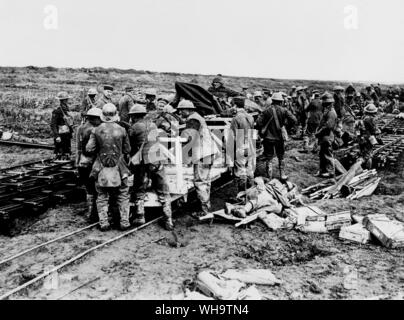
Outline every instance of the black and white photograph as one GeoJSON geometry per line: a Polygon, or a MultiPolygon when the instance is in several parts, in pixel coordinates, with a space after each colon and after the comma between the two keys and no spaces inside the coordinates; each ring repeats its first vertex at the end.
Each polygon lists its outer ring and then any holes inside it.
{"type": "Polygon", "coordinates": [[[146,311],[148,319],[213,318],[219,315],[241,318],[258,314],[258,305],[269,312],[271,302],[303,300],[404,300],[404,37],[403,0],[81,0],[0,0],[0,300],[131,301],[133,309],[146,311]]]}

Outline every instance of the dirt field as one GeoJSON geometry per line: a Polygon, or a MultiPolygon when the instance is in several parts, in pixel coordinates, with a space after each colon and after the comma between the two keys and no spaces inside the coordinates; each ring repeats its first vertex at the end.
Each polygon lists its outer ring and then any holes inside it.
{"type": "MultiPolygon", "coordinates": [[[[182,246],[177,247],[174,236],[157,225],[153,225],[98,251],[67,267],[59,275],[59,288],[51,291],[42,283],[11,297],[15,299],[55,299],[90,280],[97,280],[69,295],[65,299],[168,299],[181,292],[202,269],[211,269],[219,272],[228,268],[268,268],[283,282],[281,286],[272,287],[260,286],[259,290],[269,299],[360,299],[383,295],[397,297],[404,288],[404,250],[387,250],[375,242],[367,246],[340,241],[336,234],[305,234],[294,231],[269,232],[259,221],[246,228],[236,229],[230,225],[215,223],[211,225],[199,222],[189,216],[188,209],[175,217],[176,233],[182,246]],[[352,271],[357,273],[357,281],[352,288],[347,282],[352,271]]],[[[51,265],[57,265],[94,245],[118,235],[118,231],[103,233],[93,229],[65,241],[56,243],[0,267],[1,293],[33,278],[51,265]],[[36,263],[32,264],[34,256],[36,263]]],[[[85,207],[84,202],[52,209],[38,217],[21,220],[22,233],[14,238],[0,237],[0,259],[42,242],[75,230],[88,224],[80,213],[85,207]]],[[[322,201],[315,203],[328,212],[333,212],[343,209],[350,209],[360,214],[386,213],[404,222],[403,172],[393,187],[388,177],[392,173],[387,173],[386,178],[380,187],[396,191],[386,195],[375,194],[371,197],[357,201],[337,200],[322,201]]],[[[302,188],[318,180],[310,175],[316,170],[317,162],[313,155],[300,155],[293,148],[288,154],[288,168],[292,180],[302,188]],[[298,162],[290,157],[298,156],[304,161],[298,162]]],[[[235,187],[231,186],[213,194],[213,209],[221,209],[225,199],[235,195],[235,187]]]]}
{"type": "MultiPolygon", "coordinates": [[[[169,299],[174,295],[181,293],[202,269],[211,269],[219,272],[228,268],[268,268],[283,282],[280,286],[272,287],[259,286],[259,290],[269,299],[361,299],[384,295],[394,298],[404,291],[404,250],[387,250],[375,241],[368,245],[355,244],[339,240],[336,234],[305,234],[294,231],[269,232],[259,221],[246,228],[236,229],[231,225],[215,223],[211,225],[199,222],[190,217],[188,208],[175,216],[175,231],[182,246],[178,247],[173,234],[164,230],[158,225],[153,225],[96,252],[63,269],[59,274],[59,289],[51,290],[42,282],[10,297],[14,299],[55,299],[89,281],[97,279],[92,283],[67,296],[66,299],[169,299]],[[349,280],[352,274],[357,274],[357,281],[352,284],[349,280]]],[[[206,88],[212,77],[195,75],[159,74],[130,70],[126,71],[99,69],[62,69],[29,67],[25,68],[2,68],[0,75],[0,111],[9,108],[17,110],[28,110],[19,127],[23,133],[33,136],[37,135],[36,127],[42,123],[41,135],[45,136],[44,117],[40,116],[38,122],[27,120],[31,111],[47,115],[54,106],[53,95],[60,90],[65,90],[74,95],[74,103],[79,104],[83,86],[87,89],[103,82],[114,83],[121,91],[126,84],[133,84],[140,88],[155,86],[162,92],[174,91],[173,81],[195,81],[206,88]]],[[[0,267],[0,295],[33,278],[53,265],[57,265],[95,245],[120,234],[116,231],[102,233],[95,228],[17,259],[0,267]]],[[[52,209],[38,216],[31,216],[29,212],[18,220],[21,231],[19,235],[12,238],[0,236],[0,260],[25,249],[88,225],[82,214],[85,207],[85,203],[74,203],[52,209]]],[[[315,203],[329,213],[349,209],[359,214],[384,213],[404,221],[404,170],[402,165],[399,171],[379,173],[384,178],[373,196],[357,201],[336,199],[315,203]]],[[[293,141],[288,145],[287,160],[287,170],[291,181],[303,188],[321,181],[313,176],[318,169],[318,158],[311,154],[301,154],[296,151],[301,142],[293,141]]],[[[225,77],[228,86],[240,91],[241,86],[247,84],[253,89],[264,86],[276,89],[286,89],[293,85],[308,85],[326,90],[335,83],[225,77]]],[[[52,156],[52,151],[35,150],[0,146],[0,168],[52,156]]],[[[235,195],[235,187],[231,186],[212,194],[213,210],[222,209],[225,200],[235,195]]]]}

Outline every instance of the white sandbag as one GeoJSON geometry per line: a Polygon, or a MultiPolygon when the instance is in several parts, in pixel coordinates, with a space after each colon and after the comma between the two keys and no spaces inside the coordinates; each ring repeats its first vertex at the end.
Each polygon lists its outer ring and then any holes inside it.
{"type": "Polygon", "coordinates": [[[210,271],[202,271],[197,277],[196,283],[199,290],[208,296],[212,296],[218,299],[223,300],[236,300],[240,290],[245,284],[237,280],[228,280],[220,278],[216,276],[210,271]]]}
{"type": "Polygon", "coordinates": [[[242,270],[230,269],[221,275],[221,276],[227,279],[237,280],[241,281],[245,283],[253,284],[266,285],[277,285],[281,283],[281,281],[275,277],[275,276],[271,271],[264,269],[248,269],[242,270]]]}

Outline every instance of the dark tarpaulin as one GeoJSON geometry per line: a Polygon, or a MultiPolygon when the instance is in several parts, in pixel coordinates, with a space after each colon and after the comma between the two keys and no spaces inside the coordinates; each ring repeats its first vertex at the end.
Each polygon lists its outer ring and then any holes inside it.
{"type": "Polygon", "coordinates": [[[175,88],[178,95],[183,98],[192,101],[196,108],[198,113],[203,116],[207,115],[216,114],[220,114],[224,111],[220,104],[213,95],[206,90],[196,84],[180,82],[175,82],[175,88]]]}

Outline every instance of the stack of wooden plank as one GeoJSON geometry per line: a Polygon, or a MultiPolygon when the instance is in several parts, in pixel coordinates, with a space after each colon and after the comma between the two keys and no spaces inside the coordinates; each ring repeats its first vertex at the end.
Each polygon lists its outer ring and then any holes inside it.
{"type": "Polygon", "coordinates": [[[352,177],[348,176],[345,180],[343,176],[337,183],[333,183],[333,180],[328,180],[321,183],[302,190],[302,193],[309,197],[312,200],[331,198],[346,198],[352,200],[372,195],[376,189],[381,179],[378,176],[377,172],[374,168],[373,170],[364,170],[362,173],[352,177]]]}

